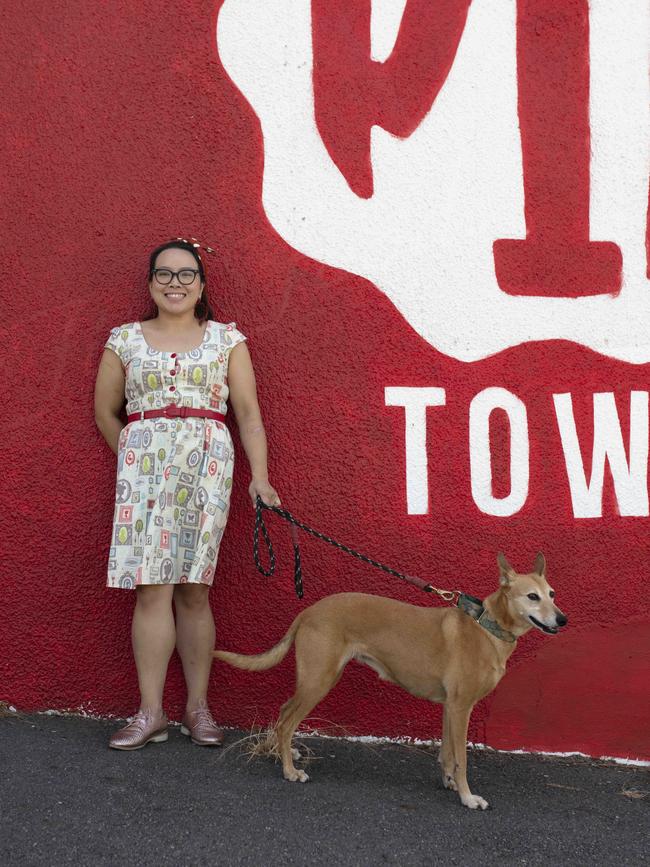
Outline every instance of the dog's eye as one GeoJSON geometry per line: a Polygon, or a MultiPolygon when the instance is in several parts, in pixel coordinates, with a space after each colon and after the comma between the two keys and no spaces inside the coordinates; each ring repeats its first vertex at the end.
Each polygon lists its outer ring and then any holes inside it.
{"type": "Polygon", "coordinates": [[[552,591],[552,589],[549,593],[550,597],[553,598],[555,597],[555,591],[552,591]]]}
{"type": "Polygon", "coordinates": [[[540,601],[540,596],[536,593],[531,593],[527,594],[527,596],[530,600],[535,601],[540,601]]]}

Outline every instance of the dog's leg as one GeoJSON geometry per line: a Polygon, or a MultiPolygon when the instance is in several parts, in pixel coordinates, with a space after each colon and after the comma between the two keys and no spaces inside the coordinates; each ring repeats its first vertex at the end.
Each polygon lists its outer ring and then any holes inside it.
{"type": "Polygon", "coordinates": [[[281,709],[276,728],[278,745],[278,749],[282,762],[284,778],[290,781],[308,782],[309,777],[304,771],[296,768],[293,761],[299,758],[298,751],[291,746],[294,730],[309,711],[308,709],[304,714],[300,712],[300,700],[296,694],[284,704],[281,709]]]}
{"type": "MultiPolygon", "coordinates": [[[[327,694],[333,683],[329,682],[326,688],[298,687],[295,695],[284,704],[281,710],[276,728],[279,751],[282,761],[284,778],[290,781],[308,782],[309,777],[303,770],[295,769],[294,760],[300,757],[298,751],[291,747],[293,734],[300,723],[327,694]]],[[[332,681],[337,678],[333,676],[332,681]]]]}
{"type": "Polygon", "coordinates": [[[300,756],[291,746],[293,734],[300,723],[329,692],[339,679],[347,659],[341,657],[341,650],[323,634],[317,635],[310,631],[298,632],[296,639],[296,690],[294,696],[285,703],[281,710],[276,728],[279,750],[283,766],[283,776],[290,781],[308,782],[309,778],[305,772],[294,767],[294,759],[300,756]]]}
{"type": "Polygon", "coordinates": [[[462,804],[471,809],[479,808],[485,810],[489,805],[481,796],[471,794],[467,780],[467,734],[469,719],[474,705],[468,705],[457,702],[448,702],[445,709],[445,716],[449,716],[448,724],[452,742],[455,767],[454,779],[462,804]]]}
{"type": "Polygon", "coordinates": [[[441,766],[443,785],[447,788],[457,792],[457,787],[455,779],[456,767],[456,762],[453,749],[452,739],[450,734],[449,713],[445,705],[443,712],[443,725],[442,740],[438,760],[441,766]]]}

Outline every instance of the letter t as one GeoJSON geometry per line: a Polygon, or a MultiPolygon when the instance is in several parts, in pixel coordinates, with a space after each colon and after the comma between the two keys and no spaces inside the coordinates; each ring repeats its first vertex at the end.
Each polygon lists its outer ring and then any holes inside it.
{"type": "Polygon", "coordinates": [[[428,514],[428,464],[426,446],[426,407],[431,406],[444,406],[446,402],[445,389],[432,387],[385,387],[385,406],[402,406],[405,410],[406,491],[408,514],[428,514]]]}

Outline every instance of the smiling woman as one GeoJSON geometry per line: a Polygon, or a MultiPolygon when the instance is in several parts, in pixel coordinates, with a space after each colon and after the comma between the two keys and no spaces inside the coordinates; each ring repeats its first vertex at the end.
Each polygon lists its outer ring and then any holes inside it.
{"type": "Polygon", "coordinates": [[[234,448],[225,420],[228,398],[233,406],[253,477],[248,490],[254,504],[258,494],[270,506],[281,502],[268,480],[266,439],[258,403],[254,374],[244,335],[231,323],[214,322],[208,302],[205,267],[199,242],[176,239],[156,248],[150,256],[148,288],[158,313],[147,321],[124,324],[112,329],[99,367],[95,393],[95,416],[99,429],[118,459],[113,531],[108,564],[108,587],[137,590],[132,630],[133,647],[141,695],[140,708],[132,722],[111,737],[110,746],[117,749],[134,749],[167,739],[167,720],[162,709],[162,695],[168,662],[175,645],[178,649],[188,690],[186,712],[180,730],[198,745],[220,745],[224,737],[207,710],[206,694],[214,644],[214,623],[208,596],[227,519],[233,478],[234,448]],[[125,427],[119,415],[126,399],[127,423],[125,427]]]}

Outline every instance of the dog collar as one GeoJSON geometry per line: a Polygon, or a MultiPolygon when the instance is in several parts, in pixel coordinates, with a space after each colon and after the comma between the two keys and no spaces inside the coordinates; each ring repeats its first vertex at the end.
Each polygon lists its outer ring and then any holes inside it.
{"type": "Polygon", "coordinates": [[[504,629],[494,620],[490,618],[481,600],[475,597],[460,593],[458,599],[457,606],[471,617],[482,627],[499,639],[513,644],[516,640],[516,636],[512,633],[504,629]]]}

